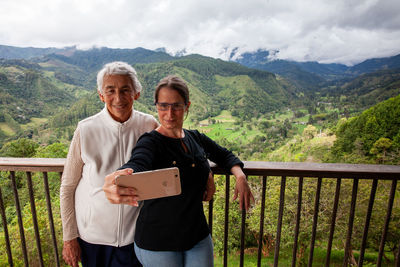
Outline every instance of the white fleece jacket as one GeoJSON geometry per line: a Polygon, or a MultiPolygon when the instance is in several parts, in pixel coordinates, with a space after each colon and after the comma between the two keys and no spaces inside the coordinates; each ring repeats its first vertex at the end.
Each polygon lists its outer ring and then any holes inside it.
{"type": "Polygon", "coordinates": [[[105,176],[112,172],[129,160],[131,153],[138,139],[143,133],[148,132],[156,128],[158,124],[153,116],[133,110],[131,117],[124,123],[117,122],[112,118],[105,107],[101,112],[79,122],[72,140],[64,169],[60,191],[60,203],[63,228],[63,241],[70,240],[79,237],[89,243],[116,246],[123,246],[133,243],[137,216],[139,212],[138,208],[122,204],[111,204],[106,198],[102,188],[105,176]]]}

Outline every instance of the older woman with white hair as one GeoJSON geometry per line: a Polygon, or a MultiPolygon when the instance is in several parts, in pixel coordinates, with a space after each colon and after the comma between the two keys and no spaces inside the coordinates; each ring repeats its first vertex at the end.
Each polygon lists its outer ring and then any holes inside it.
{"type": "MultiPolygon", "coordinates": [[[[112,62],[104,66],[97,76],[98,92],[101,101],[105,103],[105,107],[98,113],[79,122],[72,139],[63,174],[60,192],[60,201],[64,243],[63,252],[63,257],[67,264],[78,267],[78,261],[82,261],[82,266],[141,266],[135,256],[133,247],[135,228],[135,224],[139,211],[138,207],[123,204],[115,205],[110,203],[106,198],[102,188],[105,176],[129,160],[133,148],[141,135],[156,128],[159,124],[154,117],[134,110],[133,105],[134,101],[138,99],[142,88],[135,70],[129,64],[122,62],[112,62]]],[[[122,199],[134,194],[126,189],[121,195],[122,199]]]]}

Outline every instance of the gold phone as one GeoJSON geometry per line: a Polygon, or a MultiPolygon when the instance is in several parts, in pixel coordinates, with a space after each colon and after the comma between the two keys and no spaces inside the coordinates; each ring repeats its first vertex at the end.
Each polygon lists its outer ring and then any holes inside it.
{"type": "Polygon", "coordinates": [[[115,178],[115,183],[120,186],[128,187],[132,187],[136,189],[138,194],[139,200],[145,200],[178,195],[181,194],[181,189],[179,169],[176,167],[171,167],[173,168],[168,168],[149,171],[134,173],[130,175],[120,175],[115,178]]]}

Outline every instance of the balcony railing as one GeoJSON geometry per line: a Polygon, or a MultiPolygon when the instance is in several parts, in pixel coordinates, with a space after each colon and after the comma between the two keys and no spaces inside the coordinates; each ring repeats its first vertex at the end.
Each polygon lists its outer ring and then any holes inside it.
{"type": "MultiPolygon", "coordinates": [[[[376,266],[382,266],[386,239],[390,231],[389,225],[392,217],[399,218],[400,214],[392,213],[396,195],[399,199],[399,190],[395,188],[400,177],[400,166],[373,165],[331,164],[269,162],[259,162],[249,161],[245,163],[244,171],[253,183],[259,183],[261,190],[257,196],[257,202],[260,207],[257,258],[257,266],[261,266],[263,258],[262,248],[265,220],[266,201],[267,181],[280,179],[279,204],[274,242],[273,266],[278,266],[281,244],[283,221],[285,214],[285,199],[289,182],[297,184],[297,199],[293,233],[291,266],[296,266],[299,250],[298,246],[301,223],[302,206],[304,202],[303,195],[305,181],[314,182],[316,188],[313,194],[312,223],[308,252],[308,267],[313,265],[321,197],[323,186],[327,181],[334,182],[335,189],[331,196],[332,206],[329,212],[330,216],[329,229],[325,234],[327,238],[326,249],[325,266],[330,266],[335,227],[339,220],[346,220],[347,232],[346,236],[339,237],[344,241],[344,249],[343,266],[355,265],[363,266],[374,203],[378,197],[386,203],[382,227],[376,266]],[[358,223],[357,228],[363,227],[358,259],[358,263],[350,262],[352,250],[354,220],[356,212],[356,204],[360,181],[371,181],[368,205],[364,221],[358,223]],[[351,202],[349,206],[348,218],[337,218],[340,194],[343,187],[342,181],[351,182],[351,202]],[[390,188],[387,195],[376,195],[378,183],[390,184],[390,188]]],[[[62,241],[57,239],[56,232],[61,231],[61,225],[55,224],[54,210],[60,207],[52,206],[51,191],[49,185],[48,172],[62,174],[65,159],[15,158],[0,158],[0,171],[3,171],[3,179],[9,179],[10,187],[13,195],[16,213],[12,215],[18,217],[19,232],[23,261],[26,267],[32,262],[40,266],[45,266],[42,250],[41,231],[38,221],[35,200],[34,185],[32,181],[32,173],[42,173],[43,185],[46,198],[48,223],[46,225],[51,234],[51,240],[54,258],[50,265],[63,265],[60,253],[62,241]],[[37,255],[28,257],[24,225],[24,220],[31,220],[33,225],[37,255]],[[31,218],[24,217],[20,202],[20,179],[26,179],[27,189],[29,196],[31,218]],[[25,178],[18,178],[17,172],[25,172],[25,178]]],[[[225,211],[223,242],[223,266],[229,266],[228,253],[229,225],[229,205],[231,176],[217,166],[212,165],[214,175],[223,175],[225,179],[225,211]]],[[[7,217],[3,194],[5,187],[0,187],[0,209],[2,220],[2,228],[7,255],[0,255],[4,260],[7,256],[9,266],[14,265],[8,226],[13,218],[7,217]]],[[[247,214],[242,210],[241,219],[240,252],[240,266],[245,266],[244,258],[247,214]]],[[[208,217],[211,233],[213,230],[213,201],[209,202],[208,217]]],[[[396,240],[397,249],[394,266],[400,266],[400,240],[396,240]]]]}

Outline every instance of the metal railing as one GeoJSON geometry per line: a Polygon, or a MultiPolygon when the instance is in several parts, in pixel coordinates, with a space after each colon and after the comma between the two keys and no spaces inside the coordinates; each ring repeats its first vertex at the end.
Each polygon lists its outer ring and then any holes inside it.
{"type": "MultiPolygon", "coordinates": [[[[375,202],[378,183],[390,183],[390,191],[388,196],[383,196],[387,203],[376,266],[381,266],[392,213],[393,204],[395,199],[397,182],[400,178],[400,166],[377,165],[327,164],[304,163],[261,162],[247,161],[244,167],[245,174],[250,177],[259,177],[262,183],[260,196],[258,200],[260,206],[257,257],[257,266],[261,266],[263,258],[262,249],[262,241],[264,232],[267,183],[271,178],[280,178],[279,205],[274,246],[274,253],[273,266],[278,266],[280,250],[285,202],[285,194],[287,187],[287,181],[298,180],[297,199],[291,265],[296,267],[298,251],[298,243],[301,224],[301,214],[303,199],[303,186],[305,179],[315,180],[316,186],[312,218],[312,226],[310,242],[308,250],[308,266],[313,266],[315,242],[316,242],[321,193],[325,179],[333,179],[336,183],[335,192],[332,198],[332,206],[328,238],[326,250],[325,266],[330,266],[332,246],[337,218],[340,194],[343,180],[352,180],[351,200],[347,226],[347,233],[345,237],[345,244],[343,266],[349,266],[350,254],[352,250],[352,238],[359,182],[363,180],[371,180],[372,184],[370,190],[361,243],[357,265],[363,266],[365,253],[373,206],[375,202]]],[[[53,265],[59,266],[63,264],[60,254],[61,240],[57,240],[56,232],[61,230],[61,225],[55,225],[51,203],[52,201],[48,178],[48,172],[62,173],[65,159],[11,158],[0,158],[0,171],[6,171],[9,178],[13,194],[15,207],[19,228],[19,235],[24,265],[29,267],[29,262],[23,220],[29,218],[23,218],[18,186],[16,172],[25,172],[26,182],[29,195],[30,207],[37,251],[38,265],[44,266],[39,226],[37,216],[32,178],[32,173],[42,173],[43,185],[47,205],[48,225],[50,229],[54,258],[53,265]]],[[[229,212],[230,186],[231,176],[223,170],[212,164],[214,175],[225,175],[225,186],[223,266],[228,266],[229,212]]],[[[6,246],[8,265],[13,266],[14,264],[7,223],[13,218],[6,217],[6,209],[2,193],[3,188],[0,187],[0,209],[2,220],[2,229],[6,246]]],[[[242,210],[241,219],[240,256],[239,266],[244,266],[246,227],[246,212],[242,210]]],[[[208,212],[208,220],[211,233],[213,232],[213,208],[214,202],[210,201],[208,212]]],[[[400,266],[400,240],[397,240],[398,244],[397,259],[394,266],[400,266]]]]}

